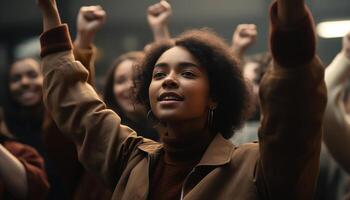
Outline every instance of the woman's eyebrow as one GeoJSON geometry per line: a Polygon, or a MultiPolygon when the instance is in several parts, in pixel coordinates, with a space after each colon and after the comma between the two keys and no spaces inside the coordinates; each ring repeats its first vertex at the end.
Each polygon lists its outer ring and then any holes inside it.
{"type": "Polygon", "coordinates": [[[153,66],[156,67],[165,67],[170,66],[166,63],[157,63],[153,66]]]}
{"type": "MultiPolygon", "coordinates": [[[[199,67],[196,63],[184,61],[185,62],[181,62],[176,65],[179,67],[199,67]]],[[[155,67],[168,67],[169,65],[168,63],[162,62],[160,63],[155,64],[154,68],[155,67]]]]}
{"type": "Polygon", "coordinates": [[[196,68],[200,67],[195,63],[191,62],[181,62],[177,65],[180,67],[198,67],[196,68]]]}

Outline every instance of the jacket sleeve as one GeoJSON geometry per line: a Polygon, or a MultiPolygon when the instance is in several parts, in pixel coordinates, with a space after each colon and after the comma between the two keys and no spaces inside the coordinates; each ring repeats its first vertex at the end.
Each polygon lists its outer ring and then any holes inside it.
{"type": "Polygon", "coordinates": [[[23,165],[26,171],[28,188],[27,195],[26,199],[33,200],[44,200],[48,192],[49,186],[44,166],[44,162],[43,158],[39,155],[37,151],[30,147],[13,141],[8,141],[4,143],[5,148],[15,156],[23,165]]]}
{"type": "Polygon", "coordinates": [[[42,69],[44,76],[43,94],[45,105],[56,123],[59,129],[73,139],[78,151],[78,158],[86,168],[101,177],[107,185],[113,188],[118,180],[129,159],[134,155],[139,144],[149,140],[136,136],[136,133],[128,127],[121,125],[121,120],[118,115],[111,110],[107,109],[105,105],[100,99],[90,84],[87,83],[88,77],[88,72],[81,63],[75,60],[73,55],[71,42],[66,24],[45,32],[41,37],[42,53],[42,69]]]}
{"type": "Polygon", "coordinates": [[[342,97],[346,84],[350,75],[350,59],[347,58],[343,52],[340,52],[335,58],[332,62],[327,68],[325,74],[325,79],[328,92],[328,101],[325,113],[324,122],[324,140],[330,152],[339,163],[348,172],[350,172],[350,158],[347,152],[349,147],[350,141],[350,122],[346,114],[343,106],[342,97]]]}
{"type": "Polygon", "coordinates": [[[85,68],[87,69],[89,74],[88,79],[88,83],[92,85],[93,86],[95,86],[95,67],[94,63],[95,63],[96,52],[96,48],[95,46],[91,46],[91,47],[86,49],[78,48],[75,44],[73,48],[73,53],[76,61],[80,61],[85,68]]]}
{"type": "Polygon", "coordinates": [[[262,198],[271,200],[284,199],[303,199],[308,200],[313,199],[319,167],[319,160],[322,132],[322,122],[324,110],[326,103],[326,90],[323,78],[323,68],[315,54],[315,37],[311,13],[305,8],[307,15],[297,24],[293,27],[284,27],[280,25],[277,16],[277,3],[273,3],[270,12],[270,46],[273,58],[273,66],[268,70],[261,83],[260,90],[260,95],[262,114],[262,121],[259,130],[260,159],[257,165],[257,183],[258,191],[262,198]]]}

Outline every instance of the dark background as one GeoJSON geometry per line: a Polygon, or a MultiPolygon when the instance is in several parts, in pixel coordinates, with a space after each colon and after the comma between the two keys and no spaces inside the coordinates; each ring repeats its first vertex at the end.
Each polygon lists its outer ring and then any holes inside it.
{"type": "MultiPolygon", "coordinates": [[[[76,16],[80,7],[84,5],[102,5],[107,12],[107,19],[106,23],[95,39],[95,43],[100,50],[100,55],[96,65],[97,76],[102,76],[110,65],[114,57],[124,52],[131,50],[141,50],[143,46],[152,40],[152,36],[146,20],[146,10],[148,6],[157,2],[154,0],[57,0],[63,22],[68,23],[73,37],[75,36],[75,26],[76,16]]],[[[249,53],[255,53],[267,50],[268,17],[267,12],[270,1],[264,0],[169,0],[173,8],[173,15],[170,22],[170,32],[174,36],[186,29],[192,28],[209,27],[213,29],[230,42],[232,33],[237,24],[242,23],[253,23],[257,24],[259,33],[256,44],[250,49],[249,53]]],[[[16,58],[25,55],[30,55],[32,52],[37,53],[38,49],[38,44],[36,40],[40,34],[42,29],[40,12],[35,3],[35,0],[0,0],[0,68],[6,67],[16,58]]],[[[325,20],[344,19],[350,19],[350,0],[308,0],[307,2],[314,15],[316,24],[325,20]]],[[[325,64],[329,63],[341,47],[341,38],[329,39],[318,38],[318,53],[325,64]]]]}

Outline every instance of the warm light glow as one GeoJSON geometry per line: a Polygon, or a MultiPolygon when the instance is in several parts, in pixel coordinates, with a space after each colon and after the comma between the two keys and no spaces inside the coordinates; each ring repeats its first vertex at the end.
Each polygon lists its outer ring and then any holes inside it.
{"type": "Polygon", "coordinates": [[[322,22],[317,25],[317,32],[320,37],[325,38],[332,38],[343,37],[346,33],[350,31],[350,20],[344,20],[340,21],[328,21],[322,22]]]}

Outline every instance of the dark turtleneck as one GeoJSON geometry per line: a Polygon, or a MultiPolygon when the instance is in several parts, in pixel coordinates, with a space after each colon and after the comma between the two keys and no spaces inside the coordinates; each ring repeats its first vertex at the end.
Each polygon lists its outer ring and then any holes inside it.
{"type": "Polygon", "coordinates": [[[175,137],[171,138],[166,134],[162,135],[161,139],[164,145],[164,151],[157,162],[153,172],[150,179],[150,190],[149,199],[156,200],[165,200],[163,199],[172,200],[176,200],[180,199],[182,186],[185,180],[188,175],[194,168],[198,163],[213,138],[209,133],[202,132],[185,138],[184,137],[178,138],[175,137]]]}

